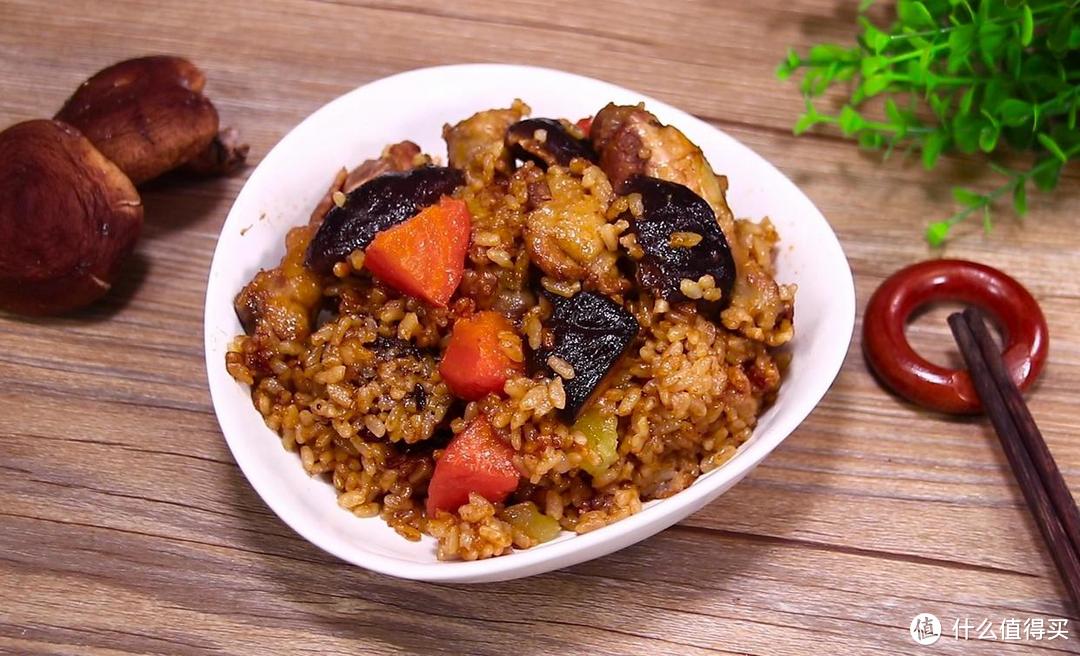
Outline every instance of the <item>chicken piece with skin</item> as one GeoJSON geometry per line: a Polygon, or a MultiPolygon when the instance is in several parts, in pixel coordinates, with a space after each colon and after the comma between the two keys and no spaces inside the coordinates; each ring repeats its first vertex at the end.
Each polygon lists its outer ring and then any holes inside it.
{"type": "Polygon", "coordinates": [[[620,192],[623,184],[632,176],[640,174],[684,185],[706,200],[716,213],[718,222],[729,242],[734,240],[734,218],[725,198],[726,181],[716,176],[701,150],[676,128],[664,125],[641,105],[623,106],[608,104],[596,114],[591,124],[590,137],[600,159],[600,166],[608,176],[616,192],[620,192]]]}
{"type": "Polygon", "coordinates": [[[340,171],[311,215],[308,225],[291,229],[286,238],[286,254],[277,267],[260,271],[239,293],[234,302],[235,311],[248,335],[267,335],[283,340],[303,340],[310,335],[313,321],[322,299],[321,286],[318,276],[303,264],[310,240],[333,205],[333,195],[338,192],[348,191],[381,174],[396,171],[405,171],[430,162],[415,143],[405,141],[387,147],[379,158],[365,161],[350,172],[340,171]]]}
{"type": "Polygon", "coordinates": [[[520,100],[515,100],[510,108],[481,111],[453,126],[445,125],[443,129],[443,137],[447,145],[449,166],[463,171],[469,184],[479,187],[488,185],[497,175],[509,175],[513,169],[513,156],[505,144],[505,138],[508,128],[530,113],[531,109],[520,100]]]}
{"type": "Polygon", "coordinates": [[[564,167],[551,167],[546,171],[542,193],[537,194],[541,202],[527,216],[524,232],[525,245],[532,262],[548,276],[558,281],[582,283],[583,287],[595,289],[609,295],[619,294],[629,288],[629,283],[620,273],[616,265],[617,255],[606,247],[600,231],[607,223],[605,215],[613,193],[597,167],[586,167],[580,182],[574,174],[564,167]]]}
{"type": "Polygon", "coordinates": [[[767,270],[776,236],[770,224],[759,225],[746,221],[736,222],[725,197],[727,178],[715,174],[701,150],[676,128],[664,125],[641,105],[623,107],[608,103],[592,120],[590,136],[602,167],[617,194],[621,193],[627,180],[636,175],[644,175],[684,185],[708,202],[727,241],[736,264],[736,277],[731,297],[721,301],[726,307],[721,316],[723,324],[749,338],[775,346],[788,342],[792,335],[794,287],[777,285],[767,270]],[[780,311],[765,311],[778,306],[780,311]]]}

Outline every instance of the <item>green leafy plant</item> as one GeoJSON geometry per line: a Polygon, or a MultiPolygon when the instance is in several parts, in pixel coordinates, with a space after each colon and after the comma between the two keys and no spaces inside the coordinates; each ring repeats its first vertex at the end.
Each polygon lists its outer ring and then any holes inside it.
{"type": "Polygon", "coordinates": [[[924,168],[932,170],[943,152],[986,153],[989,166],[1005,180],[986,194],[958,187],[953,193],[960,211],[927,227],[926,238],[934,246],[942,245],[958,222],[980,214],[986,231],[991,227],[991,208],[1004,196],[1011,196],[1014,211],[1021,217],[1027,213],[1027,192],[1030,185],[1047,192],[1056,188],[1062,167],[1080,154],[1080,130],[1076,127],[1080,100],[1080,0],[898,0],[895,20],[887,29],[876,26],[865,13],[873,0],[862,0],[858,20],[861,30],[855,46],[815,45],[804,56],[791,49],[776,72],[784,80],[801,71],[806,110],[793,127],[796,135],[818,125],[832,125],[864,148],[883,151],[886,158],[897,149],[920,151],[924,168]],[[847,100],[836,113],[821,110],[823,94],[841,84],[847,100]],[[998,156],[1011,152],[1010,161],[1023,160],[1023,165],[1004,166],[998,156]]]}

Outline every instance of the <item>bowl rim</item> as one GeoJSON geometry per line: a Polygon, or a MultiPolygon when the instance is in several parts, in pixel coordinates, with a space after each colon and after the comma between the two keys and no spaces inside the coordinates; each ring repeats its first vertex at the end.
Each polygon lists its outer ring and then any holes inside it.
{"type": "Polygon", "coordinates": [[[223,414],[222,407],[227,404],[224,385],[237,382],[226,375],[212,343],[213,330],[211,306],[217,296],[214,272],[221,261],[232,255],[224,252],[222,234],[239,219],[233,218],[241,199],[264,165],[298,133],[350,101],[350,97],[379,85],[399,83],[413,76],[512,73],[566,76],[583,83],[636,96],[649,107],[682,113],[701,127],[715,132],[757,156],[776,175],[788,181],[820,213],[803,191],[765,158],[721,130],[669,104],[642,93],[590,77],[550,68],[510,64],[466,63],[412,69],[367,82],[327,102],[291,129],[272,147],[252,171],[231,206],[218,237],[210,267],[204,304],[204,347],[206,371],[214,411],[230,452],[256,493],[278,518],[309,542],[344,561],[383,574],[407,579],[440,582],[492,581],[531,575],[576,564],[630,545],[669,527],[712,499],[746,475],[798,427],[832,387],[848,352],[855,325],[855,287],[849,264],[833,228],[821,214],[826,231],[820,236],[842,257],[844,275],[837,290],[837,316],[831,317],[833,337],[827,344],[820,384],[812,393],[794,399],[768,434],[744,444],[730,461],[713,472],[699,476],[690,486],[669,498],[652,502],[637,513],[589,533],[567,536],[536,547],[485,560],[420,563],[368,551],[359,556],[321,529],[314,517],[287,507],[283,486],[276,485],[270,471],[261,467],[232,434],[241,428],[223,414]],[[713,485],[698,484],[716,478],[713,485]],[[711,476],[724,471],[726,476],[711,476]]]}

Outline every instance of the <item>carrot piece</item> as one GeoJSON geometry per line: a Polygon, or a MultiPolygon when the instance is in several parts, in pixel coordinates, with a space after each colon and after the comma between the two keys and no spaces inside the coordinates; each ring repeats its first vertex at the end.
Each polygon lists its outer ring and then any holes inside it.
{"type": "Polygon", "coordinates": [[[378,233],[365,252],[364,267],[393,288],[439,307],[445,307],[461,280],[470,235],[471,219],[465,202],[444,196],[438,204],[423,209],[415,216],[396,226],[378,233]]]}
{"type": "Polygon", "coordinates": [[[428,516],[432,518],[438,510],[454,511],[468,502],[470,492],[476,492],[493,503],[500,503],[517,487],[520,475],[513,463],[514,449],[500,438],[484,415],[479,415],[452,439],[436,463],[429,485],[426,507],[428,516]]]}
{"type": "Polygon", "coordinates": [[[521,353],[521,339],[513,331],[513,327],[502,314],[494,311],[484,311],[456,321],[438,370],[454,395],[466,400],[479,400],[488,394],[501,392],[506,381],[514,374],[524,372],[524,363],[511,358],[504,347],[503,341],[514,341],[510,349],[521,353]]]}
{"type": "Polygon", "coordinates": [[[585,137],[588,138],[590,137],[591,128],[593,120],[593,117],[585,117],[578,120],[575,125],[584,132],[585,137]]]}

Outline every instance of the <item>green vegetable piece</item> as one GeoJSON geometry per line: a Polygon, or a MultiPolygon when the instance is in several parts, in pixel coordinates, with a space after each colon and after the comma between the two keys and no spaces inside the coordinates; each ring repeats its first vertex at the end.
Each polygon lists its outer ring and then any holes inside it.
{"type": "Polygon", "coordinates": [[[534,502],[529,501],[512,505],[499,512],[499,517],[515,528],[521,531],[530,538],[540,543],[549,541],[560,535],[561,527],[557,520],[541,512],[534,502]]]}
{"type": "Polygon", "coordinates": [[[594,477],[602,475],[618,458],[618,451],[617,416],[602,414],[599,408],[594,407],[580,416],[573,426],[573,430],[581,432],[585,436],[587,449],[589,456],[580,467],[594,477]]]}

